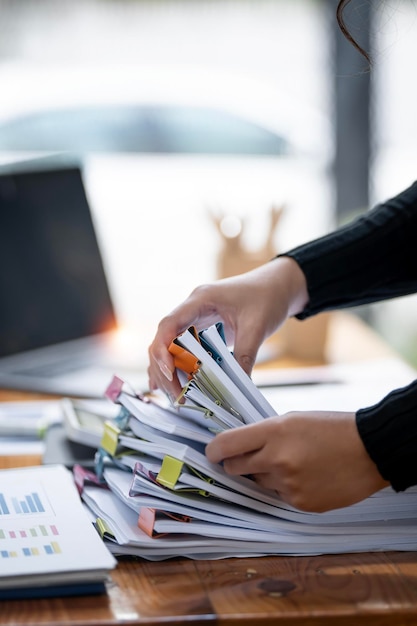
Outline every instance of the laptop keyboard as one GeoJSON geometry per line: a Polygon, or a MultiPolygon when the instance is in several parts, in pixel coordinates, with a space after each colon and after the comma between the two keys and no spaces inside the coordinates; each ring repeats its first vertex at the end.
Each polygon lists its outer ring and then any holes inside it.
{"type": "Polygon", "coordinates": [[[73,345],[65,348],[65,352],[59,351],[54,351],[47,355],[37,354],[26,355],[25,362],[21,361],[15,369],[11,364],[10,372],[16,375],[38,378],[55,378],[65,376],[101,364],[105,367],[111,357],[105,344],[95,341],[89,341],[80,345],[73,345]]]}
{"type": "Polygon", "coordinates": [[[88,365],[85,360],[80,361],[71,359],[73,360],[68,360],[58,363],[47,363],[42,365],[38,364],[34,364],[26,368],[21,368],[13,373],[25,376],[46,377],[52,377],[65,375],[86,368],[88,365]]]}

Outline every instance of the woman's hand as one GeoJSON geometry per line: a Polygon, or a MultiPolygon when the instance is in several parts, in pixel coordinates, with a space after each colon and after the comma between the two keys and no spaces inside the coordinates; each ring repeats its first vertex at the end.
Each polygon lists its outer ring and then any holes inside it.
{"type": "Polygon", "coordinates": [[[333,412],[291,412],[284,415],[268,418],[261,422],[220,433],[206,447],[207,458],[214,463],[222,462],[227,473],[231,475],[252,475],[256,482],[262,486],[276,491],[284,502],[304,511],[319,512],[350,505],[365,498],[389,484],[381,476],[367,453],[357,430],[355,413],[333,412]]]}
{"type": "Polygon", "coordinates": [[[175,374],[174,362],[168,348],[172,340],[193,324],[198,331],[220,321],[223,323],[228,345],[234,345],[234,356],[246,372],[250,374],[259,348],[262,342],[280,326],[286,318],[297,313],[303,309],[308,299],[304,275],[295,261],[288,257],[280,257],[252,271],[196,288],[187,299],[160,322],[156,335],[149,349],[149,382],[151,390],[158,388],[162,389],[172,397],[177,397],[181,389],[175,374]]]}

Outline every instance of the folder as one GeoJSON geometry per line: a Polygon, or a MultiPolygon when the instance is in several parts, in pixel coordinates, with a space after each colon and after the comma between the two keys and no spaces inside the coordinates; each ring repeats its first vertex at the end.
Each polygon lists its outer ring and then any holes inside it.
{"type": "MultiPolygon", "coordinates": [[[[178,343],[188,350],[193,353],[200,362],[200,366],[194,377],[197,386],[213,400],[217,402],[243,423],[252,423],[263,420],[264,416],[250,401],[242,390],[232,381],[215,360],[203,347],[189,329],[177,337],[178,343]]],[[[249,377],[245,375],[247,386],[253,385],[249,377]]]]}

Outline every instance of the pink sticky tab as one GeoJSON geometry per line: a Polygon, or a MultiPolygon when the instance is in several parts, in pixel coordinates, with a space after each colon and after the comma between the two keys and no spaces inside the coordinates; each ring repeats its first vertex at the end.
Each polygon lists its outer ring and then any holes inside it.
{"type": "Polygon", "coordinates": [[[107,398],[116,403],[119,396],[122,391],[122,388],[124,383],[121,379],[116,376],[114,376],[111,382],[107,388],[105,394],[107,398]]]}
{"type": "Polygon", "coordinates": [[[102,487],[107,488],[107,485],[101,482],[98,477],[94,472],[87,469],[78,464],[74,464],[73,469],[73,476],[75,484],[80,495],[82,494],[85,485],[94,485],[102,487]]]}

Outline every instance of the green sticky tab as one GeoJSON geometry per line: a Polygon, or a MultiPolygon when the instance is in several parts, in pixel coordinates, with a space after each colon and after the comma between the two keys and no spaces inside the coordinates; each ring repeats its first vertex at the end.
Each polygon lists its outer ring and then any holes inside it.
{"type": "Polygon", "coordinates": [[[118,438],[121,431],[114,423],[110,421],[106,421],[104,425],[104,432],[101,440],[100,447],[101,447],[112,456],[114,456],[116,452],[118,445],[118,438]]]}
{"type": "Polygon", "coordinates": [[[161,468],[157,476],[156,481],[162,485],[171,489],[175,486],[180,475],[183,467],[183,462],[168,455],[164,457],[161,468]]]}
{"type": "Polygon", "coordinates": [[[113,533],[107,524],[103,519],[97,517],[96,522],[96,527],[102,539],[106,537],[109,538],[115,539],[115,537],[113,533]]]}

